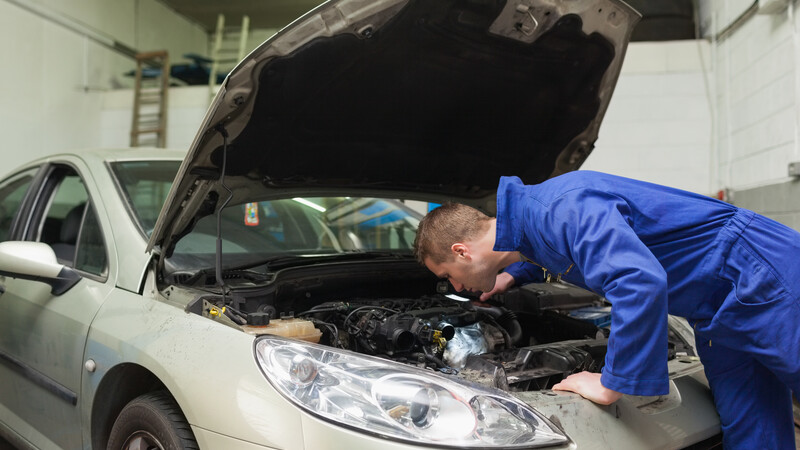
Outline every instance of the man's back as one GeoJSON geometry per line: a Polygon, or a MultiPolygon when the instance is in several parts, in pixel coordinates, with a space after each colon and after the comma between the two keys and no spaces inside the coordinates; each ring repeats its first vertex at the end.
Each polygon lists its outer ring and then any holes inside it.
{"type": "MultiPolygon", "coordinates": [[[[601,281],[587,278],[586,270],[598,266],[624,267],[639,241],[645,245],[666,272],[670,313],[692,318],[711,318],[726,294],[710,295],[710,291],[725,290],[714,275],[724,258],[723,253],[753,218],[753,213],[709,197],[658,185],[596,172],[578,171],[559,176],[538,185],[526,186],[514,178],[502,178],[498,192],[498,229],[505,228],[507,233],[516,234],[520,226],[529,246],[521,252],[546,268],[559,254],[577,265],[563,277],[567,280],[605,294],[601,281]],[[636,240],[620,238],[623,234],[635,234],[636,240]],[[576,261],[583,255],[592,261],[576,261]],[[512,217],[524,217],[524,220],[506,220],[512,217]]],[[[558,271],[561,263],[555,262],[553,269],[558,271]]],[[[608,270],[598,270],[602,274],[608,270]]]]}

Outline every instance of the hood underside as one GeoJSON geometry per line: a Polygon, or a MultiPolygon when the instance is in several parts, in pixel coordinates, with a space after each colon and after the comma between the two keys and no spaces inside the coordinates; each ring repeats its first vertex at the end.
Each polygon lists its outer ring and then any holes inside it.
{"type": "MultiPolygon", "coordinates": [[[[610,0],[573,1],[539,0],[397,0],[375,1],[353,0],[327,2],[275,35],[245,59],[229,76],[209,111],[165,206],[172,234],[178,233],[201,208],[204,215],[217,209],[216,199],[229,195],[218,183],[224,165],[226,187],[242,198],[278,188],[306,190],[325,189],[431,193],[456,200],[484,199],[493,196],[500,175],[517,175],[529,184],[578,168],[591,151],[620,70],[625,49],[638,14],[622,2],[610,0]]],[[[161,240],[167,218],[161,217],[152,243],[161,240]]]]}

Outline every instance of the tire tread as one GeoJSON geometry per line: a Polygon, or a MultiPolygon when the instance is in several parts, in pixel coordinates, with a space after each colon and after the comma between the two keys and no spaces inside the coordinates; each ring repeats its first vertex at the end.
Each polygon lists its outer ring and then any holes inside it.
{"type": "MultiPolygon", "coordinates": [[[[179,442],[181,450],[199,450],[194,434],[183,413],[178,405],[170,394],[166,391],[154,391],[140,396],[131,401],[123,410],[117,420],[134,411],[138,408],[149,411],[154,414],[162,416],[169,424],[175,436],[179,442]]],[[[109,441],[108,450],[119,450],[113,448],[114,440],[114,431],[118,428],[115,422],[109,441]]]]}

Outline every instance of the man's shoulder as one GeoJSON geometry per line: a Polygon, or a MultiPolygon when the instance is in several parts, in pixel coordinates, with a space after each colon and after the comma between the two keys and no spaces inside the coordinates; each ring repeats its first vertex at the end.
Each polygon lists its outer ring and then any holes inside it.
{"type": "Polygon", "coordinates": [[[599,181],[616,180],[622,180],[621,177],[601,172],[586,170],[576,170],[559,175],[549,179],[542,183],[561,184],[565,184],[584,185],[591,186],[591,183],[599,181]]]}
{"type": "Polygon", "coordinates": [[[537,185],[533,189],[537,196],[544,198],[554,198],[572,192],[597,189],[604,189],[614,177],[605,173],[590,171],[573,171],[549,179],[537,185]]]}
{"type": "Polygon", "coordinates": [[[518,177],[503,177],[500,182],[498,193],[498,197],[514,203],[519,202],[526,203],[531,199],[544,206],[548,206],[558,199],[567,196],[580,196],[584,193],[590,191],[610,193],[620,189],[625,190],[633,187],[623,187],[631,182],[636,183],[633,180],[605,173],[585,170],[579,170],[565,173],[536,184],[526,185],[518,177]]]}

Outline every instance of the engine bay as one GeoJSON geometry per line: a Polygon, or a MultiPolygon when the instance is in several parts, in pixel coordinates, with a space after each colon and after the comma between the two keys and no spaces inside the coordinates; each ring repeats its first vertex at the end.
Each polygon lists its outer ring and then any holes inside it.
{"type": "MultiPolygon", "coordinates": [[[[611,307],[602,297],[578,287],[562,283],[535,283],[512,289],[483,303],[454,293],[450,285],[415,267],[410,270],[387,270],[379,264],[356,264],[348,263],[320,270],[320,266],[293,268],[278,272],[267,286],[249,286],[242,274],[227,275],[232,281],[230,294],[223,296],[205,294],[195,298],[186,310],[225,322],[253,335],[275,334],[392,360],[509,391],[536,391],[548,389],[569,375],[581,371],[600,372],[603,367],[611,321],[611,307]]],[[[670,330],[669,341],[669,359],[695,355],[692,345],[670,330]]]]}

